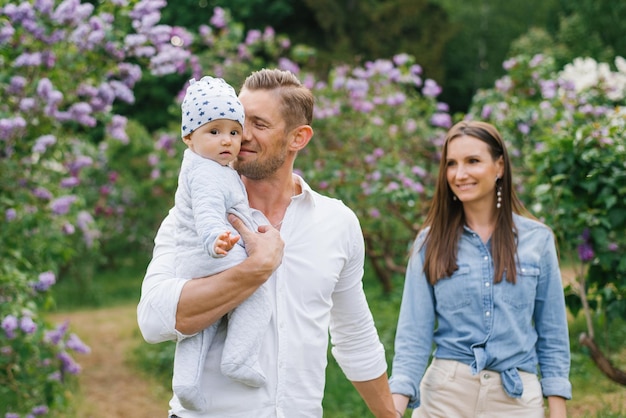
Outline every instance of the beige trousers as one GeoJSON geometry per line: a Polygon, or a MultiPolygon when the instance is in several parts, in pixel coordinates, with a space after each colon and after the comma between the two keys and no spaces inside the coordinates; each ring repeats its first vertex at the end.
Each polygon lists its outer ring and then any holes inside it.
{"type": "Polygon", "coordinates": [[[502,386],[499,372],[484,370],[475,376],[471,374],[470,366],[451,360],[434,359],[425,374],[420,385],[421,402],[419,407],[413,411],[411,418],[544,418],[543,398],[540,384],[537,375],[519,371],[523,384],[523,394],[521,398],[512,398],[507,395],[502,386]]]}

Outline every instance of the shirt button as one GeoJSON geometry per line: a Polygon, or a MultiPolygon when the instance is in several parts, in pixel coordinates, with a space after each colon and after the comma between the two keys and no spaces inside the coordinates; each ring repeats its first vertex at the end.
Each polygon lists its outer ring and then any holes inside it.
{"type": "Polygon", "coordinates": [[[485,282],[485,287],[489,287],[490,285],[490,283],[489,282],[485,282]]]}
{"type": "Polygon", "coordinates": [[[487,255],[486,257],[485,255],[484,260],[488,260],[489,259],[487,255]]]}
{"type": "Polygon", "coordinates": [[[485,314],[486,316],[490,316],[490,312],[488,310],[485,314]]]}
{"type": "Polygon", "coordinates": [[[490,377],[491,376],[487,373],[486,372],[483,376],[484,379],[489,379],[490,377]]]}

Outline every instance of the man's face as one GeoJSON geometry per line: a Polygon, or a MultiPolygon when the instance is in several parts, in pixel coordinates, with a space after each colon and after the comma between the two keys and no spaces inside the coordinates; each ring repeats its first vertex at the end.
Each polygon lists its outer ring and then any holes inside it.
{"type": "Polygon", "coordinates": [[[253,180],[260,180],[270,177],[285,164],[288,151],[287,146],[288,142],[287,133],[285,132],[286,124],[281,114],[278,98],[269,90],[242,90],[238,96],[245,110],[245,125],[239,154],[233,165],[239,174],[253,180]]]}

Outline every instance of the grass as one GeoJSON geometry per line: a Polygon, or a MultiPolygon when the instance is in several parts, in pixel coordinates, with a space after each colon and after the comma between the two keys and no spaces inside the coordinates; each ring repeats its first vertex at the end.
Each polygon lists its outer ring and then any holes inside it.
{"type": "Polygon", "coordinates": [[[94,273],[86,267],[79,272],[75,272],[70,276],[60,278],[58,283],[51,288],[53,297],[55,301],[55,310],[71,311],[88,308],[114,306],[139,301],[141,286],[147,263],[140,260],[127,260],[116,270],[103,269],[94,273]]]}
{"type": "MultiPolygon", "coordinates": [[[[589,357],[587,350],[578,343],[580,333],[586,331],[584,318],[581,314],[570,320],[570,333],[572,361],[570,378],[573,386],[573,399],[567,402],[570,418],[614,418],[626,416],[626,388],[610,380],[602,374],[589,357]]],[[[141,284],[146,264],[139,263],[129,264],[116,271],[100,271],[91,280],[81,284],[62,280],[53,287],[57,308],[65,311],[125,304],[138,302],[141,284]]],[[[325,417],[338,418],[367,417],[372,416],[349,381],[344,376],[334,359],[329,353],[329,361],[326,374],[327,380],[323,405],[325,417]]],[[[382,341],[387,349],[388,364],[391,365],[396,322],[400,304],[402,283],[399,279],[392,294],[384,295],[379,284],[375,279],[366,277],[364,284],[369,303],[382,341]]],[[[131,352],[136,368],[158,378],[166,389],[170,387],[174,343],[151,345],[143,342],[131,352]]],[[[610,331],[603,331],[600,327],[596,329],[598,343],[610,356],[613,363],[622,369],[626,369],[626,319],[611,324],[610,331]]]]}

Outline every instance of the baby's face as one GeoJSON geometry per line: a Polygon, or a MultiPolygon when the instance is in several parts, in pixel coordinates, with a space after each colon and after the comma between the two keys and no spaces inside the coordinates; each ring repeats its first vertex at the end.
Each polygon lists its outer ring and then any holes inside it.
{"type": "Polygon", "coordinates": [[[241,146],[242,134],[243,129],[239,122],[228,119],[217,119],[201,126],[183,139],[190,149],[200,156],[213,160],[223,165],[227,165],[237,157],[241,146]]]}

